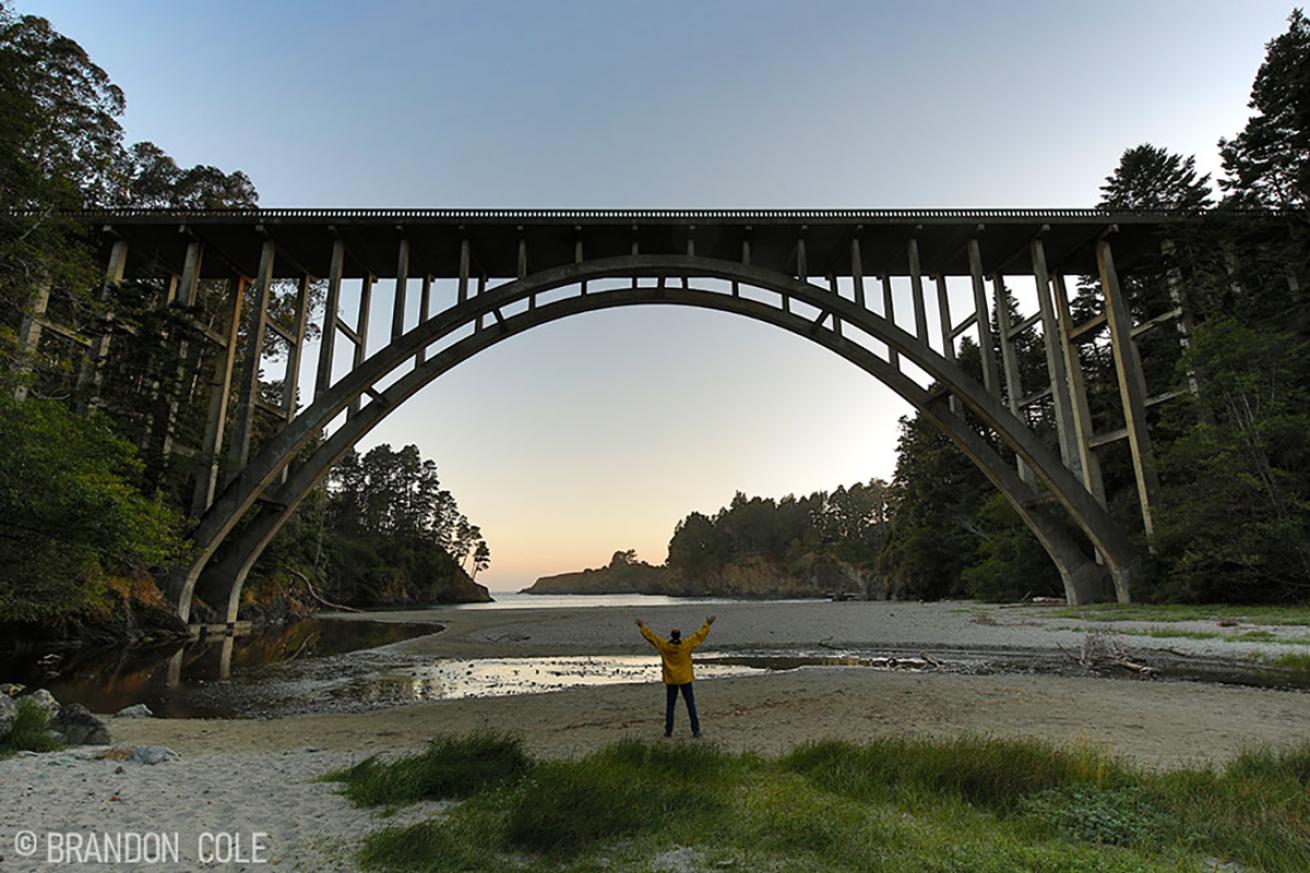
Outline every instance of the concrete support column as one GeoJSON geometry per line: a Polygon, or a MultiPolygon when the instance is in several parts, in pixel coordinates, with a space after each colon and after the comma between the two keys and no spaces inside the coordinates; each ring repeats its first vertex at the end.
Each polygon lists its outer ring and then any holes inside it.
{"type": "Polygon", "coordinates": [[[174,293],[176,302],[181,306],[189,308],[195,305],[199,296],[199,281],[201,273],[204,251],[203,243],[196,239],[189,243],[185,254],[183,270],[174,293]]]}
{"type": "MultiPolygon", "coordinates": [[[[422,279],[420,295],[419,324],[425,322],[431,315],[431,286],[433,278],[431,274],[425,274],[422,279]]],[[[419,365],[428,359],[428,350],[425,346],[415,357],[415,366],[419,365]]]]}
{"type": "Polygon", "coordinates": [[[980,248],[976,238],[970,238],[967,248],[970,267],[976,324],[978,333],[981,355],[984,385],[988,392],[999,397],[1001,392],[993,346],[990,318],[988,312],[980,248]]]}
{"type": "MultiPolygon", "coordinates": [[[[940,331],[942,340],[943,354],[949,361],[954,361],[956,357],[953,333],[953,321],[951,316],[946,276],[942,273],[938,273],[935,278],[935,282],[939,312],[940,331]]],[[[948,401],[950,410],[957,414],[961,413],[959,399],[952,394],[948,401]]]]}
{"type": "MultiPolygon", "coordinates": [[[[486,292],[486,288],[488,277],[484,274],[479,274],[476,294],[480,297],[486,292]]],[[[475,326],[475,331],[481,331],[486,325],[488,315],[481,315],[476,319],[475,326]]],[[[584,294],[586,290],[585,280],[583,283],[584,294]]]]}
{"type": "MultiPolygon", "coordinates": [[[[519,233],[516,273],[516,279],[524,279],[528,273],[528,254],[526,238],[523,234],[523,227],[518,227],[519,233]]],[[[528,310],[535,310],[537,303],[537,296],[535,292],[528,297],[528,310]]],[[[637,252],[637,241],[635,237],[636,229],[634,226],[633,253],[637,252]]],[[[634,278],[632,287],[636,287],[636,279],[634,278]]]]}
{"type": "MultiPolygon", "coordinates": [[[[1176,260],[1176,247],[1172,240],[1165,239],[1161,244],[1161,251],[1166,263],[1166,280],[1169,296],[1178,313],[1174,321],[1180,349],[1185,353],[1190,346],[1191,336],[1194,329],[1194,320],[1184,289],[1182,275],[1176,260]]],[[[1186,374],[1189,390],[1195,397],[1199,392],[1199,386],[1195,372],[1189,369],[1186,374]]],[[[1289,290],[1295,291],[1294,287],[1289,286],[1289,290]]]]}
{"type": "MultiPolygon", "coordinates": [[[[688,257],[695,257],[696,253],[695,244],[695,233],[696,229],[693,224],[688,227],[688,235],[686,249],[686,253],[688,257]]],[[[681,279],[681,285],[684,290],[690,287],[690,278],[684,275],[681,279]]]]}
{"type": "Polygon", "coordinates": [[[1051,273],[1051,281],[1054,291],[1054,301],[1058,319],[1060,344],[1069,384],[1073,428],[1082,481],[1089,491],[1103,507],[1107,505],[1102,475],[1098,459],[1090,443],[1093,430],[1081,358],[1078,345],[1072,338],[1073,323],[1067,290],[1063,276],[1058,273],[1051,273]]]}
{"type": "Polygon", "coordinates": [[[292,334],[289,344],[287,367],[283,384],[282,404],[285,411],[285,417],[288,422],[295,417],[301,365],[308,320],[310,276],[306,275],[301,278],[298,289],[292,334]]]}
{"type": "Polygon", "coordinates": [[[907,252],[912,290],[916,335],[920,342],[925,346],[930,346],[925,301],[917,239],[911,237],[907,243],[907,252]]]}
{"type": "MultiPolygon", "coordinates": [[[[183,384],[199,368],[200,360],[199,350],[193,350],[189,341],[184,336],[178,343],[176,368],[168,391],[165,412],[159,421],[155,438],[165,465],[172,452],[178,410],[184,396],[191,392],[183,390],[183,384]]],[[[187,246],[182,273],[175,287],[170,286],[169,293],[170,302],[175,302],[190,315],[200,301],[200,281],[204,252],[203,242],[192,240],[187,246]]]]}
{"type": "Polygon", "coordinates": [[[942,342],[942,354],[949,360],[955,360],[955,348],[953,334],[953,322],[950,309],[947,282],[944,274],[939,273],[934,278],[939,311],[940,331],[942,342]]]}
{"type": "MultiPolygon", "coordinates": [[[[836,276],[830,274],[828,277],[829,291],[834,298],[839,298],[840,296],[838,281],[836,276]]],[[[831,314],[833,330],[838,336],[842,336],[842,322],[840,317],[835,312],[831,314]]]]}
{"type": "MultiPolygon", "coordinates": [[[[1011,335],[1012,326],[1010,320],[1008,292],[1005,287],[1003,277],[998,273],[993,277],[994,293],[994,300],[997,316],[1006,397],[1010,411],[1022,420],[1025,419],[1021,405],[1023,391],[1017,356],[1011,335]]],[[[1017,458],[1017,469],[1021,478],[1030,485],[1035,485],[1035,475],[1022,458],[1017,458]]]]}
{"type": "Polygon", "coordinates": [[[195,476],[195,484],[191,505],[191,515],[198,518],[210,507],[216,493],[224,433],[237,350],[237,341],[246,281],[245,277],[237,277],[229,282],[229,299],[224,319],[226,344],[215,357],[211,374],[206,427],[195,476]]]}
{"type": "Polygon", "coordinates": [[[331,385],[340,302],[341,284],[344,270],[345,244],[343,240],[336,240],[333,245],[330,263],[321,342],[319,350],[315,382],[314,399],[317,400],[331,385]]]}
{"type": "MultiPolygon", "coordinates": [[[[860,240],[857,235],[851,239],[850,247],[851,267],[853,281],[854,299],[857,306],[862,309],[866,308],[866,302],[861,245],[860,240]]],[[[862,229],[857,227],[857,232],[862,229]]]]}
{"type": "MultiPolygon", "coordinates": [[[[639,241],[638,236],[639,230],[638,226],[633,225],[631,229],[632,233],[632,238],[630,251],[632,256],[635,257],[640,253],[639,241]]],[[[525,244],[521,242],[520,247],[520,267],[519,278],[526,276],[526,251],[525,244]]],[[[639,284],[636,276],[631,277],[631,288],[637,288],[639,284]]],[[[529,299],[531,309],[535,303],[535,294],[529,299]]]]}
{"type": "Polygon", "coordinates": [[[1101,238],[1095,246],[1111,342],[1127,436],[1133,461],[1144,528],[1149,544],[1154,535],[1152,508],[1159,485],[1146,418],[1146,387],[1138,350],[1131,336],[1132,322],[1128,305],[1120,287],[1109,242],[1101,238]]]}
{"type": "Polygon", "coordinates": [[[124,240],[116,240],[112,247],[101,294],[101,301],[106,307],[102,329],[92,341],[89,352],[85,355],[77,383],[78,409],[83,411],[96,405],[102,376],[102,368],[109,352],[114,314],[111,298],[115,288],[123,282],[128,252],[128,243],[124,240]]]}
{"type": "MultiPolygon", "coordinates": [[[[881,280],[884,318],[895,327],[894,306],[894,300],[891,277],[888,273],[882,273],[881,280]]],[[[897,351],[888,347],[888,360],[892,367],[899,369],[899,355],[897,351]]]]}
{"type": "MultiPolygon", "coordinates": [[[[574,264],[582,264],[584,260],[584,249],[580,226],[575,226],[574,264]]],[[[586,280],[580,282],[580,292],[584,297],[588,292],[588,284],[586,280]]],[[[481,316],[478,320],[478,326],[481,328],[481,316]]]]}
{"type": "MultiPolygon", "coordinates": [[[[744,230],[741,248],[741,264],[748,266],[751,264],[751,244],[750,235],[751,229],[748,225],[744,230]]],[[[740,297],[740,292],[739,281],[733,280],[731,284],[731,292],[733,297],[740,297]]]]}
{"type": "MultiPolygon", "coordinates": [[[[362,279],[360,296],[355,331],[357,336],[352,361],[352,369],[359,367],[367,357],[367,336],[369,327],[372,289],[375,278],[372,274],[366,274],[362,279]]],[[[350,406],[348,412],[348,418],[357,414],[362,406],[358,398],[350,406]]]]}
{"type": "Polygon", "coordinates": [[[1241,268],[1234,244],[1231,240],[1224,239],[1220,244],[1226,273],[1229,280],[1229,287],[1233,302],[1239,305],[1245,301],[1246,296],[1245,291],[1241,283],[1241,268]]]}
{"type": "MultiPolygon", "coordinates": [[[[468,291],[471,253],[468,238],[463,238],[460,244],[459,267],[459,275],[457,293],[457,304],[464,304],[468,299],[468,291]]],[[[523,252],[524,268],[526,268],[526,252],[523,252]]]]}
{"type": "Polygon", "coordinates": [[[21,320],[18,335],[17,350],[18,360],[17,373],[20,383],[15,387],[14,398],[20,402],[25,400],[30,390],[24,379],[33,371],[33,361],[37,353],[42,332],[42,325],[48,306],[51,289],[50,281],[44,281],[37,287],[30,305],[21,320]]]}
{"type": "Polygon", "coordinates": [[[398,248],[397,268],[390,335],[393,340],[405,332],[404,328],[407,304],[407,288],[410,254],[410,244],[408,240],[402,238],[399,243],[398,248]]]}
{"type": "Polygon", "coordinates": [[[268,239],[262,245],[256,282],[254,306],[248,318],[247,338],[232,441],[230,448],[227,475],[229,482],[247,465],[260,392],[260,369],[268,317],[268,308],[275,267],[276,249],[274,242],[268,239]]]}
{"type": "Polygon", "coordinates": [[[1049,271],[1043,243],[1040,239],[1033,239],[1030,244],[1032,264],[1043,331],[1043,342],[1062,462],[1078,477],[1083,477],[1075,438],[1068,377],[1064,356],[1060,347],[1058,322],[1052,300],[1049,271]]]}
{"type": "MultiPolygon", "coordinates": [[[[808,267],[805,237],[801,236],[797,239],[796,248],[796,276],[800,282],[808,282],[808,267]]],[[[784,294],[782,298],[782,307],[784,312],[791,312],[791,300],[790,295],[784,294]]],[[[805,228],[801,228],[803,233],[805,228]]]]}

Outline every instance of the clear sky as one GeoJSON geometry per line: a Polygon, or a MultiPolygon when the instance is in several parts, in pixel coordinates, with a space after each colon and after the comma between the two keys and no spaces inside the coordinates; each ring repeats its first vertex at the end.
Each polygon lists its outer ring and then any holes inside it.
{"type": "MultiPolygon", "coordinates": [[[[1032,0],[1028,2],[769,2],[762,0],[384,2],[18,0],[18,11],[43,15],[79,42],[127,93],[127,137],[154,141],[179,160],[247,171],[267,206],[475,207],[1019,207],[1091,205],[1122,150],[1145,141],[1196,156],[1203,170],[1218,171],[1216,140],[1239,131],[1265,42],[1283,30],[1293,4],[1284,0],[1032,0]]],[[[438,462],[444,480],[493,547],[493,569],[479,578],[494,589],[517,589],[543,574],[599,565],[620,547],[661,562],[674,522],[689,510],[713,511],[739,490],[778,497],[891,474],[901,400],[854,368],[799,338],[725,314],[641,308],[579,316],[512,339],[445,375],[389,418],[364,444],[413,442],[438,462]]]]}

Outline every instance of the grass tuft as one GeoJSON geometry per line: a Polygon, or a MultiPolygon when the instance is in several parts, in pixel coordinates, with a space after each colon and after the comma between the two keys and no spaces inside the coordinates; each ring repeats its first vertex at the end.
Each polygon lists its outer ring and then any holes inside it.
{"type": "Polygon", "coordinates": [[[1034,740],[1006,740],[968,737],[942,742],[901,738],[881,738],[859,746],[834,740],[802,746],[782,759],[782,767],[805,774],[829,790],[863,799],[902,797],[917,794],[954,796],[986,808],[1005,811],[1014,808],[1024,797],[1044,791],[1078,785],[1113,785],[1126,783],[1132,776],[1104,754],[1088,748],[1058,749],[1034,740]]]}
{"type": "Polygon", "coordinates": [[[373,756],[351,767],[327,774],[325,780],[345,783],[343,793],[358,806],[396,805],[422,800],[458,799],[468,797],[484,789],[511,783],[522,777],[532,766],[519,738],[495,732],[486,732],[462,737],[434,739],[422,753],[384,762],[373,756]]]}
{"type": "Polygon", "coordinates": [[[573,855],[595,843],[667,827],[679,821],[716,814],[724,807],[721,788],[712,777],[727,766],[728,757],[711,745],[652,745],[626,740],[577,761],[539,764],[516,798],[507,818],[506,837],[510,847],[555,855],[573,855]]]}
{"type": "Polygon", "coordinates": [[[0,755],[12,754],[19,751],[46,752],[58,750],[61,746],[60,742],[49,733],[49,721],[45,710],[30,700],[20,699],[16,701],[17,712],[9,734],[0,745],[0,755]]]}

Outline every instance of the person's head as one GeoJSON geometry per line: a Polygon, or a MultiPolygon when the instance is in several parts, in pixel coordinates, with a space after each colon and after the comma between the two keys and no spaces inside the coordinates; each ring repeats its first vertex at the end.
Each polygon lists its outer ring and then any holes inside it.
{"type": "Polygon", "coordinates": [[[679,643],[681,640],[682,633],[680,629],[676,627],[670,630],[669,641],[673,643],[679,643]]]}

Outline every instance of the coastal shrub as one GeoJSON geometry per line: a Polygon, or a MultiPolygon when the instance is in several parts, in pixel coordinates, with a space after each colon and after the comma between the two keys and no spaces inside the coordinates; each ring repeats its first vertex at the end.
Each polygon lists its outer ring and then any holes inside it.
{"type": "Polygon", "coordinates": [[[1019,803],[1019,810],[1060,833],[1080,841],[1119,846],[1142,845],[1154,840],[1161,825],[1161,812],[1137,786],[1105,788],[1078,784],[1072,788],[1048,790],[1024,799],[1019,803]]]}
{"type": "Polygon", "coordinates": [[[394,805],[423,800],[466,798],[484,789],[510,783],[522,777],[532,765],[518,737],[496,732],[481,732],[458,737],[435,738],[423,752],[386,763],[371,757],[349,768],[328,774],[326,780],[345,783],[344,794],[358,806],[394,805]]]}
{"type": "Polygon", "coordinates": [[[57,750],[62,745],[49,733],[49,721],[45,710],[31,700],[21,699],[16,701],[16,714],[9,734],[0,745],[0,755],[23,751],[44,752],[57,750]]]}
{"type": "Polygon", "coordinates": [[[625,739],[616,742],[597,752],[595,756],[599,761],[637,770],[645,775],[689,782],[714,778],[731,765],[736,757],[726,754],[714,743],[673,743],[654,744],[633,739],[625,739]]]}
{"type": "Polygon", "coordinates": [[[1059,749],[1034,740],[1005,740],[969,737],[940,741],[892,737],[875,739],[861,745],[837,741],[816,742],[801,747],[781,759],[782,767],[803,774],[829,790],[859,798],[910,797],[918,793],[957,796],[979,806],[1005,811],[1013,809],[1022,798],[1046,790],[1081,784],[1103,785],[1123,783],[1130,775],[1102,753],[1087,748],[1059,749]]]}

